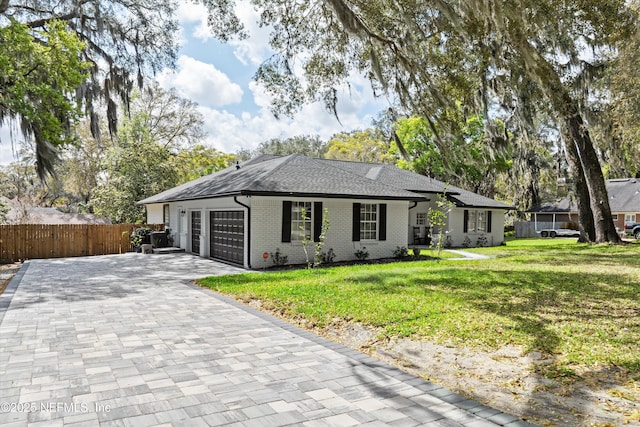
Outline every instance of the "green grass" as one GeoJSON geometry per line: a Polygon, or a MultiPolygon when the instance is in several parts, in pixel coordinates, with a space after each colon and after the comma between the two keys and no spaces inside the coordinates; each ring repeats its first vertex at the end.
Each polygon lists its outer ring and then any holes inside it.
{"type": "Polygon", "coordinates": [[[522,346],[528,351],[542,351],[554,357],[555,363],[544,372],[549,376],[559,377],[571,372],[617,367],[629,378],[640,380],[640,246],[581,245],[575,243],[575,239],[523,239],[508,242],[506,246],[472,249],[495,258],[476,261],[426,261],[326,268],[313,271],[303,270],[212,277],[201,280],[200,284],[243,300],[260,299],[267,306],[291,318],[302,318],[321,327],[340,319],[379,327],[382,335],[416,338],[480,349],[496,349],[510,344],[522,346]]]}

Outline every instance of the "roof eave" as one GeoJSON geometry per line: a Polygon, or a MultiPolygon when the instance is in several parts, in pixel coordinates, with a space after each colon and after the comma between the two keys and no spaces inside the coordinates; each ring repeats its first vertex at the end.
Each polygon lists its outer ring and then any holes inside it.
{"type": "Polygon", "coordinates": [[[414,196],[396,196],[374,195],[358,195],[350,194],[328,193],[300,192],[288,192],[266,191],[243,191],[241,195],[270,196],[308,197],[326,198],[355,199],[389,200],[418,201],[422,201],[426,198],[418,195],[414,196]]]}
{"type": "Polygon", "coordinates": [[[512,206],[508,205],[500,206],[480,205],[474,204],[466,204],[460,201],[457,201],[460,203],[455,206],[463,208],[471,208],[492,209],[512,210],[516,210],[516,208],[512,206]]]}
{"type": "Polygon", "coordinates": [[[193,200],[213,199],[214,198],[228,197],[242,195],[246,194],[242,191],[233,191],[235,192],[230,192],[210,195],[206,195],[190,197],[176,198],[170,198],[162,199],[154,201],[145,202],[146,199],[136,202],[136,205],[140,205],[155,204],[164,203],[181,202],[193,200]]]}

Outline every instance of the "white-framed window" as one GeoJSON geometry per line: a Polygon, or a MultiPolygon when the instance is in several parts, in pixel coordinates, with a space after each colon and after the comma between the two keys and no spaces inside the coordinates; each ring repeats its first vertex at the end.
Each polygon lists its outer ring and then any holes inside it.
{"type": "Polygon", "coordinates": [[[617,221],[618,219],[618,214],[612,214],[612,219],[613,221],[617,221]]]}
{"type": "Polygon", "coordinates": [[[476,220],[477,221],[476,226],[476,230],[479,232],[485,232],[486,230],[487,222],[487,218],[486,211],[477,211],[476,220]]]}
{"type": "Polygon", "coordinates": [[[473,210],[469,210],[468,214],[467,225],[467,232],[471,233],[476,231],[476,223],[477,211],[473,210]]]}
{"type": "Polygon", "coordinates": [[[312,232],[312,206],[311,202],[304,202],[294,201],[291,205],[292,212],[291,213],[291,241],[302,241],[306,237],[307,240],[311,240],[312,232]]]}
{"type": "Polygon", "coordinates": [[[377,240],[377,224],[378,220],[377,213],[377,204],[361,204],[360,211],[360,240],[377,240]]]}
{"type": "Polygon", "coordinates": [[[634,213],[626,213],[625,216],[625,223],[630,222],[636,222],[636,214],[634,213]]]}
{"type": "Polygon", "coordinates": [[[491,233],[491,227],[492,215],[490,210],[464,210],[465,219],[464,228],[464,232],[469,233],[491,233]]]}
{"type": "Polygon", "coordinates": [[[416,225],[423,226],[427,224],[427,213],[421,212],[420,212],[416,214],[416,225]]]}
{"type": "Polygon", "coordinates": [[[163,207],[163,222],[167,228],[170,226],[170,205],[168,204],[164,204],[163,207]]]}

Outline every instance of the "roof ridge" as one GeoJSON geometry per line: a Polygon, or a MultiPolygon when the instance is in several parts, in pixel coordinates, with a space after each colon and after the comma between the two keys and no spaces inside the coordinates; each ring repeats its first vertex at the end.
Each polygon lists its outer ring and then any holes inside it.
{"type": "Polygon", "coordinates": [[[373,162],[356,161],[350,160],[334,159],[320,158],[316,158],[316,159],[324,161],[336,162],[347,163],[361,164],[365,165],[380,166],[395,166],[387,163],[373,162]]]}
{"type": "MultiPolygon", "coordinates": [[[[413,191],[401,188],[381,182],[377,179],[372,179],[364,175],[359,174],[346,169],[331,165],[329,165],[332,169],[336,169],[344,173],[351,175],[360,179],[364,178],[369,180],[388,189],[405,191],[419,195],[413,191]]],[[[377,164],[362,162],[358,162],[344,161],[340,160],[341,162],[350,163],[358,163],[367,165],[378,166],[383,166],[386,164],[377,164]]],[[[326,160],[335,161],[334,159],[329,159],[313,158],[304,156],[297,154],[298,155],[306,158],[312,161],[316,161],[321,162],[326,160]]]]}
{"type": "MultiPolygon", "coordinates": [[[[297,153],[295,153],[285,156],[278,156],[271,159],[256,163],[247,165],[246,167],[250,167],[254,166],[257,167],[273,161],[280,161],[280,164],[269,170],[263,175],[255,178],[250,181],[249,186],[259,182],[265,178],[270,176],[279,170],[286,164],[290,162],[292,158],[299,156],[301,155],[297,153]]],[[[237,169],[239,170],[243,168],[237,169]]]]}

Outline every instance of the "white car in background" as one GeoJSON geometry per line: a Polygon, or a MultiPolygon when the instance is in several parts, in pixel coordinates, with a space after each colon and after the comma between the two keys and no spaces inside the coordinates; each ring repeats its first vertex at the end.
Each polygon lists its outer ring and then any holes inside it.
{"type": "Polygon", "coordinates": [[[555,237],[579,237],[581,232],[577,230],[560,228],[558,229],[544,229],[539,231],[541,237],[545,238],[546,237],[554,238],[555,237]]]}

